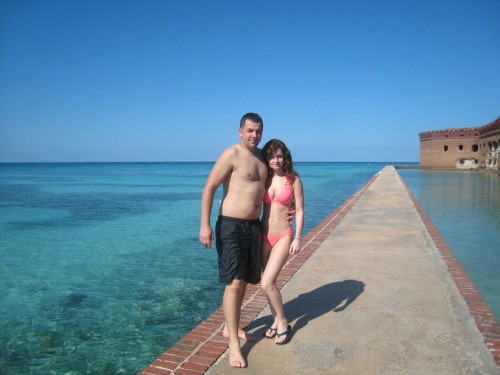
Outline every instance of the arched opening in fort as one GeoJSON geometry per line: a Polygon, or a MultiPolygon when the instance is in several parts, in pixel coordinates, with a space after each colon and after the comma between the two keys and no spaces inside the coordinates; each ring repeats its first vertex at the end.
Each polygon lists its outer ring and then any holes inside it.
{"type": "Polygon", "coordinates": [[[472,146],[472,151],[474,152],[478,152],[478,146],[479,145],[475,144],[473,145],[472,146]]]}
{"type": "Polygon", "coordinates": [[[447,152],[448,150],[448,146],[446,145],[445,144],[443,148],[444,152],[447,152]]]}
{"type": "Polygon", "coordinates": [[[463,145],[459,145],[458,147],[459,151],[462,151],[464,147],[463,145]]]}
{"type": "Polygon", "coordinates": [[[478,165],[478,159],[476,158],[461,158],[463,159],[458,159],[456,162],[456,168],[461,169],[477,169],[478,165]]]}

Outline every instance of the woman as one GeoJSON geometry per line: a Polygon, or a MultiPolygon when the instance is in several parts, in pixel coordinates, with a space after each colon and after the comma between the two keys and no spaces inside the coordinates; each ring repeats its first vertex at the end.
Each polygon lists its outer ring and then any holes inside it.
{"type": "Polygon", "coordinates": [[[262,259],[264,272],[261,281],[261,287],[266,292],[274,321],[264,334],[269,339],[275,338],[275,344],[282,345],[290,341],[291,327],[284,313],[283,304],[280,292],[276,285],[277,278],[289,255],[296,255],[300,249],[304,219],[304,203],[302,183],[293,167],[291,154],[285,144],[280,140],[272,139],[263,148],[263,157],[268,167],[269,173],[266,183],[266,189],[264,195],[264,209],[262,221],[264,241],[262,259]],[[296,233],[294,238],[291,224],[287,219],[287,211],[295,200],[296,214],[296,233]]]}

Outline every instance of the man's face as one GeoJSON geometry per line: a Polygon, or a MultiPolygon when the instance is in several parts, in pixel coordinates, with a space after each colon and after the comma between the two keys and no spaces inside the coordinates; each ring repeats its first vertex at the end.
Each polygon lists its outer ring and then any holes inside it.
{"type": "Polygon", "coordinates": [[[245,146],[251,150],[254,151],[257,147],[261,140],[263,128],[262,130],[262,124],[253,122],[247,119],[244,124],[243,128],[239,128],[240,137],[245,146]]]}

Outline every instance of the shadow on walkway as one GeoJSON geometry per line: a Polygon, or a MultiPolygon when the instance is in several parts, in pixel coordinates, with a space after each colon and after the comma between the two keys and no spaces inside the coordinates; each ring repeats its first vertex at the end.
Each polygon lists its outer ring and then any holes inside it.
{"type": "MultiPolygon", "coordinates": [[[[343,311],[363,293],[365,285],[363,282],[355,280],[343,280],[345,281],[331,283],[324,285],[309,292],[302,294],[284,304],[285,313],[293,328],[292,333],[292,337],[295,332],[305,327],[311,321],[331,311],[336,312],[343,311]]],[[[272,315],[267,315],[256,319],[249,324],[246,330],[253,331],[257,338],[257,342],[261,340],[267,327],[273,323],[272,315]]],[[[242,347],[242,353],[247,354],[256,342],[246,342],[242,347]]]]}

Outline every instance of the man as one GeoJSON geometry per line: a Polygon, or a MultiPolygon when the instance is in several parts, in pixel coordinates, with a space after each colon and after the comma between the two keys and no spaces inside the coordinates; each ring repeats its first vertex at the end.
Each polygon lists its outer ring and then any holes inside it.
{"type": "Polygon", "coordinates": [[[263,126],[262,118],[257,113],[247,113],[241,118],[239,132],[240,142],[227,148],[219,156],[206,182],[202,195],[200,241],[205,247],[210,248],[215,239],[210,223],[210,216],[216,190],[223,184],[223,197],[216,226],[217,249],[219,260],[219,279],[226,284],[223,299],[223,308],[226,325],[224,329],[224,336],[229,337],[230,363],[231,367],[247,367],[241,351],[239,339],[255,340],[254,336],[246,333],[239,329],[240,314],[247,283],[256,284],[260,282],[261,272],[260,247],[261,236],[259,219],[268,171],[261,155],[261,150],[257,148],[262,136],[263,126]]]}

